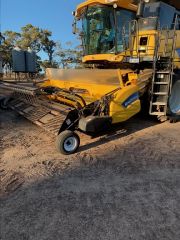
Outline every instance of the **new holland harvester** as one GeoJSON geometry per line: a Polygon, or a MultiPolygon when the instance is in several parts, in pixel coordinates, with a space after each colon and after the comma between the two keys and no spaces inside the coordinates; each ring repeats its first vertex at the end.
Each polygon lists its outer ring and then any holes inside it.
{"type": "Polygon", "coordinates": [[[81,35],[84,54],[82,61],[88,67],[84,69],[47,69],[46,74],[47,80],[34,85],[22,84],[15,84],[4,82],[0,84],[1,91],[8,93],[8,98],[6,97],[1,100],[1,106],[6,107],[7,105],[28,119],[52,133],[57,135],[56,144],[59,151],[64,154],[72,154],[77,150],[80,144],[80,139],[76,131],[92,134],[108,129],[114,124],[123,122],[135,115],[142,109],[148,107],[149,114],[156,116],[161,122],[169,118],[173,121],[177,119],[180,115],[180,13],[178,4],[168,4],[163,1],[154,1],[142,0],[138,3],[132,0],[87,0],[78,6],[74,13],[73,33],[77,32],[81,35]],[[77,31],[76,23],[81,20],[82,26],[81,32],[77,31]]]}

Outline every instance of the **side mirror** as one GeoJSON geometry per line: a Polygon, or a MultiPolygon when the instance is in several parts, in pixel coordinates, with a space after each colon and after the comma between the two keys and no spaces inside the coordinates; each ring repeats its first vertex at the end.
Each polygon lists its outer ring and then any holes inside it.
{"type": "Polygon", "coordinates": [[[77,21],[75,17],[72,25],[72,33],[75,34],[77,33],[77,21]]]}

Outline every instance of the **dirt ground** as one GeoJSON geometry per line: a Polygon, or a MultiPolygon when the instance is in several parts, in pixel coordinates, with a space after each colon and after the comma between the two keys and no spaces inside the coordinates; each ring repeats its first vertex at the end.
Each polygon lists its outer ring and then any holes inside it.
{"type": "Polygon", "coordinates": [[[52,240],[56,239],[65,240],[154,240],[180,240],[180,122],[173,124],[167,123],[159,124],[151,120],[143,120],[137,117],[125,123],[113,132],[96,139],[84,138],[83,144],[78,153],[67,157],[63,156],[56,152],[52,136],[11,111],[0,111],[0,198],[0,240],[52,240]]]}

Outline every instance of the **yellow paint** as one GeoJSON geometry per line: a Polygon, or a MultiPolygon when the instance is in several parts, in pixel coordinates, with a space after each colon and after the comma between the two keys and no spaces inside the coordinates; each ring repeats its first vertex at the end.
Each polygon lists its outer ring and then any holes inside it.
{"type": "Polygon", "coordinates": [[[153,30],[148,30],[150,31],[140,31],[138,35],[132,37],[133,47],[132,56],[135,57],[142,57],[146,56],[153,57],[154,55],[155,45],[156,43],[157,31],[153,30]],[[140,39],[143,37],[147,37],[147,45],[140,46],[140,39]],[[143,49],[146,52],[142,52],[139,50],[143,49]],[[137,40],[138,38],[138,42],[137,40]]]}
{"type": "Polygon", "coordinates": [[[114,98],[110,104],[110,111],[109,115],[112,117],[112,121],[113,123],[117,123],[122,122],[127,120],[139,112],[141,108],[140,105],[140,100],[137,100],[135,101],[126,108],[123,106],[122,105],[124,101],[128,99],[131,95],[135,93],[139,90],[137,86],[133,85],[128,85],[130,86],[127,86],[122,89],[115,94],[114,98]]]}
{"type": "MultiPolygon", "coordinates": [[[[163,52],[165,48],[165,43],[166,45],[165,39],[167,35],[168,30],[161,31],[159,32],[156,30],[148,30],[146,31],[139,31],[139,33],[135,36],[132,37],[133,47],[132,56],[136,58],[137,57],[138,57],[143,60],[144,58],[148,59],[153,59],[155,52],[156,45],[158,41],[158,39],[161,39],[160,44],[159,50],[158,52],[158,56],[163,56],[164,53],[163,52]],[[140,39],[143,37],[147,37],[147,45],[140,45],[140,39]],[[145,51],[140,51],[143,50],[145,51]],[[138,38],[138,42],[137,40],[138,38]]],[[[174,42],[175,40],[175,47],[176,49],[180,48],[180,31],[177,30],[176,33],[176,38],[175,36],[172,40],[168,40],[168,46],[167,48],[169,53],[173,52],[172,51],[172,45],[174,42]]],[[[175,52],[174,62],[175,66],[175,67],[180,68],[180,60],[179,56],[177,52],[175,52]]],[[[173,37],[174,35],[173,31],[169,31],[169,37],[173,37]]]]}

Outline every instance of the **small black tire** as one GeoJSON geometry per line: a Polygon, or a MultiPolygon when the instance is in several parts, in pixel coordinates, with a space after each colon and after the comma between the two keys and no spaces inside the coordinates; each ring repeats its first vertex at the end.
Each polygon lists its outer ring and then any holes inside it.
{"type": "Polygon", "coordinates": [[[58,135],[56,139],[56,148],[58,151],[59,152],[64,155],[69,155],[75,153],[79,147],[80,143],[80,139],[78,135],[76,133],[69,130],[65,130],[58,135]]]}

